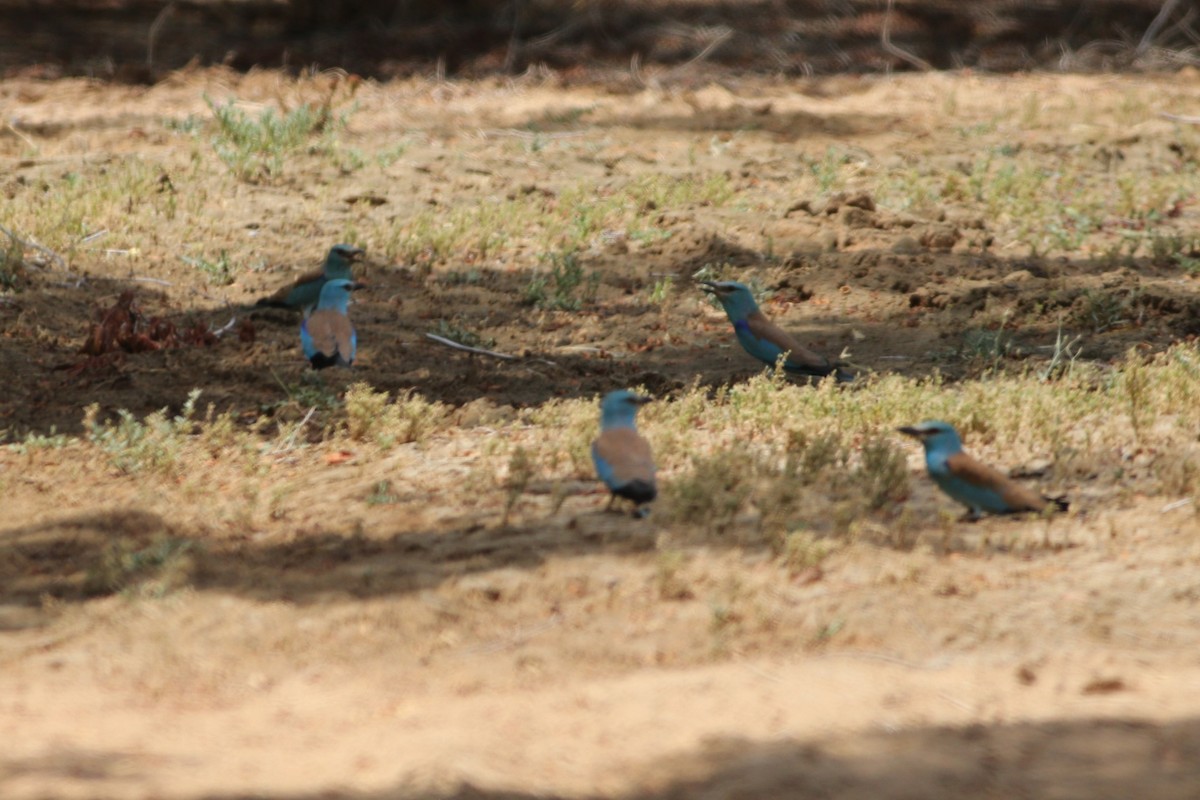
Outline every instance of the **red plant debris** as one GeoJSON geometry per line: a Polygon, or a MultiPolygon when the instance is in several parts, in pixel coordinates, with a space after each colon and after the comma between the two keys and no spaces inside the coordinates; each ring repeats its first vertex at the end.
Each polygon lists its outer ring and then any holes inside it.
{"type": "Polygon", "coordinates": [[[132,290],[125,290],[111,307],[99,312],[80,351],[85,358],[68,368],[73,375],[99,368],[114,368],[122,359],[124,353],[138,353],[185,346],[212,346],[219,338],[202,322],[198,322],[180,331],[172,321],[161,316],[145,317],[137,303],[132,290]]]}

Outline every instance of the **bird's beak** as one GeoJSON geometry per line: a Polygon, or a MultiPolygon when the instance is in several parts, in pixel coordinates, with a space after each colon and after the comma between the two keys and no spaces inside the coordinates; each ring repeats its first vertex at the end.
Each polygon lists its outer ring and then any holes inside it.
{"type": "Polygon", "coordinates": [[[912,426],[904,426],[897,428],[897,431],[909,436],[920,439],[925,433],[921,430],[912,426]]]}
{"type": "Polygon", "coordinates": [[[353,291],[370,288],[370,284],[369,284],[364,281],[360,280],[352,283],[349,288],[353,291]]]}
{"type": "Polygon", "coordinates": [[[701,290],[714,294],[718,293],[718,288],[714,282],[710,281],[700,281],[701,287],[700,285],[701,290]]]}
{"type": "Polygon", "coordinates": [[[654,398],[650,396],[646,396],[638,396],[634,398],[634,402],[638,405],[644,405],[653,402],[654,398]]]}
{"type": "Polygon", "coordinates": [[[355,248],[349,252],[349,260],[352,262],[359,262],[363,260],[365,256],[365,250],[359,248],[355,248]]]}

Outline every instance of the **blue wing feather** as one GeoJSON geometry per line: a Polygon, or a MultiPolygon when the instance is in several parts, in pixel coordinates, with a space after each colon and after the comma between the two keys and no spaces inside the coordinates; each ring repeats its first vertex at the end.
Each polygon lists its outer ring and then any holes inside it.
{"type": "Polygon", "coordinates": [[[311,336],[308,331],[307,326],[307,319],[301,325],[300,334],[302,349],[306,358],[311,359],[317,352],[316,348],[311,336]]]}
{"type": "Polygon", "coordinates": [[[598,476],[605,485],[611,490],[618,488],[616,481],[616,477],[612,466],[600,456],[595,445],[593,445],[591,451],[593,460],[598,476]]]}

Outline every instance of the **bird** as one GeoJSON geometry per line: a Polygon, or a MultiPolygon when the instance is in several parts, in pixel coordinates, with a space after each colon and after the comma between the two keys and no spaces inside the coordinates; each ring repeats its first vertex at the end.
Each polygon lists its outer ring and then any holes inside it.
{"type": "Polygon", "coordinates": [[[943,492],[959,503],[967,507],[969,519],[978,519],[983,513],[1004,514],[1025,512],[1066,511],[1070,504],[1062,497],[1048,498],[1029,488],[1015,482],[995,469],[979,462],[963,451],[961,439],[955,428],[946,422],[931,420],[916,425],[900,427],[898,431],[919,440],[924,447],[926,464],[930,476],[943,492]]]}
{"type": "Polygon", "coordinates": [[[323,286],[329,281],[340,279],[352,280],[352,265],[361,260],[365,253],[363,249],[347,244],[336,244],[330,250],[321,270],[307,273],[298,278],[294,283],[283,287],[272,295],[260,299],[256,302],[256,306],[279,308],[302,311],[306,316],[318,304],[323,286]]]}
{"type": "Polygon", "coordinates": [[[652,401],[651,397],[640,395],[628,390],[616,390],[606,394],[601,403],[601,432],[590,448],[598,476],[611,492],[610,501],[606,510],[611,509],[618,496],[634,503],[634,517],[643,517],[647,511],[642,507],[654,500],[657,494],[655,468],[649,443],[637,432],[636,415],[640,406],[652,401]]]}
{"type": "Polygon", "coordinates": [[[322,288],[316,310],[301,322],[300,333],[301,343],[304,354],[315,370],[333,366],[350,367],[353,363],[356,351],[356,333],[348,317],[349,293],[358,286],[346,278],[327,281],[322,288]]]}
{"type": "Polygon", "coordinates": [[[820,378],[833,374],[838,382],[853,381],[853,375],[833,364],[826,358],[801,345],[797,340],[767,319],[760,310],[749,288],[744,284],[734,281],[702,281],[702,290],[711,292],[721,304],[733,325],[738,340],[747,353],[773,368],[781,354],[788,354],[783,365],[786,372],[797,375],[820,378]]]}

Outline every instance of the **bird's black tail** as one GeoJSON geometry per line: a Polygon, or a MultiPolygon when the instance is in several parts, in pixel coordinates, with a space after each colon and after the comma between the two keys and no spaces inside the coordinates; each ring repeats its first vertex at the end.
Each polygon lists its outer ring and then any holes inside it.
{"type": "Polygon", "coordinates": [[[655,485],[651,482],[639,479],[634,479],[614,490],[614,494],[627,499],[638,505],[648,503],[654,500],[657,494],[655,485]]]}
{"type": "Polygon", "coordinates": [[[275,308],[293,310],[297,310],[292,306],[288,305],[286,302],[269,297],[259,298],[255,303],[255,307],[275,308]]]}

